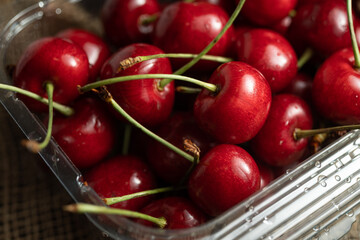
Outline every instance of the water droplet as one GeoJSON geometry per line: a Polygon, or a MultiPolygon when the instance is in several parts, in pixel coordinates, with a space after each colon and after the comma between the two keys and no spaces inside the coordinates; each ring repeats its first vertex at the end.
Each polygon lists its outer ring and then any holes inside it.
{"type": "Polygon", "coordinates": [[[253,211],[254,210],[254,206],[249,206],[248,209],[249,211],[253,211]]]}
{"type": "Polygon", "coordinates": [[[58,7],[55,11],[56,14],[58,15],[62,13],[62,10],[59,8],[58,7]]]}
{"type": "Polygon", "coordinates": [[[321,167],[321,162],[320,161],[316,161],[315,164],[316,167],[319,168],[321,167]]]}
{"type": "Polygon", "coordinates": [[[249,217],[245,219],[246,222],[251,223],[252,222],[252,218],[249,217]]]}
{"type": "Polygon", "coordinates": [[[327,177],[323,175],[319,175],[318,178],[318,182],[319,182],[321,186],[326,187],[327,185],[325,181],[327,178],[327,177]]]}
{"type": "Polygon", "coordinates": [[[328,233],[330,231],[330,227],[329,229],[328,227],[323,230],[328,233]]]}
{"type": "Polygon", "coordinates": [[[109,234],[105,232],[102,232],[102,236],[105,237],[109,237],[109,234]]]}
{"type": "Polygon", "coordinates": [[[359,178],[358,176],[357,181],[360,181],[360,177],[359,178]]]}
{"type": "Polygon", "coordinates": [[[289,174],[291,171],[291,169],[287,169],[286,172],[286,174],[289,174]]]}
{"type": "Polygon", "coordinates": [[[44,2],[40,1],[38,4],[39,7],[42,8],[44,7],[44,2]]]}
{"type": "Polygon", "coordinates": [[[283,144],[283,140],[280,140],[279,143],[279,145],[282,145],[283,144]]]}
{"type": "Polygon", "coordinates": [[[340,159],[338,159],[335,161],[335,165],[337,169],[339,169],[343,167],[344,165],[340,159]]]}
{"type": "Polygon", "coordinates": [[[350,211],[346,212],[346,216],[351,217],[355,216],[354,215],[354,211],[352,210],[348,210],[350,211]]]}
{"type": "Polygon", "coordinates": [[[288,126],[289,125],[289,121],[288,120],[285,122],[285,126],[288,126]]]}
{"type": "Polygon", "coordinates": [[[342,178],[338,175],[335,175],[335,179],[336,181],[340,181],[341,179],[342,178]]]}
{"type": "Polygon", "coordinates": [[[299,188],[300,186],[300,184],[297,184],[296,187],[299,188]]]}
{"type": "Polygon", "coordinates": [[[308,192],[309,190],[308,186],[307,188],[306,186],[304,189],[304,192],[308,192]]]}
{"type": "Polygon", "coordinates": [[[248,231],[250,232],[254,229],[251,228],[249,228],[248,231]]]}
{"type": "Polygon", "coordinates": [[[346,182],[349,183],[351,182],[352,178],[349,176],[350,177],[346,178],[346,182]]]}
{"type": "Polygon", "coordinates": [[[268,236],[267,239],[269,240],[273,240],[274,239],[273,236],[268,236]]]}
{"type": "Polygon", "coordinates": [[[313,230],[317,232],[318,231],[320,230],[320,226],[318,225],[317,225],[313,227],[313,230]]]}
{"type": "Polygon", "coordinates": [[[356,94],[355,98],[359,98],[358,94],[357,96],[356,94]]]}
{"type": "Polygon", "coordinates": [[[327,185],[327,183],[323,181],[324,182],[322,182],[319,184],[323,187],[326,187],[327,185]]]}

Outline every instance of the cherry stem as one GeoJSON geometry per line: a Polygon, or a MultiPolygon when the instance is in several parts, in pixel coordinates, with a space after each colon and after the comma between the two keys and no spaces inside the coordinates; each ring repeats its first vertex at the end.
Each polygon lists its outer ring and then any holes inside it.
{"type": "MultiPolygon", "coordinates": [[[[231,26],[237,17],[241,10],[246,0],[240,0],[236,8],[226,24],[217,36],[204,48],[200,54],[189,62],[173,73],[179,75],[180,75],[187,71],[189,69],[199,61],[203,56],[209,52],[212,48],[220,39],[231,26]]],[[[160,89],[163,89],[166,85],[172,81],[172,79],[165,79],[160,82],[160,89]]]]}
{"type": "Polygon", "coordinates": [[[288,16],[291,16],[289,17],[294,18],[296,16],[297,12],[295,9],[293,9],[289,12],[288,16]]]}
{"type": "Polygon", "coordinates": [[[193,155],[194,159],[191,165],[183,177],[180,181],[178,185],[181,186],[189,179],[190,175],[196,166],[199,162],[200,158],[200,152],[201,152],[199,147],[189,139],[185,139],[184,142],[184,148],[185,150],[193,155]]]}
{"type": "Polygon", "coordinates": [[[140,75],[134,75],[119,77],[111,78],[91,83],[79,88],[79,91],[82,93],[89,91],[95,88],[120,82],[123,82],[133,80],[158,78],[159,79],[166,79],[171,78],[177,80],[181,80],[183,81],[192,83],[202,87],[212,92],[216,92],[217,90],[217,86],[213,84],[205,82],[189,77],[179,75],[169,74],[142,74],[140,75]]]}
{"type": "MultiPolygon", "coordinates": [[[[39,95],[23,89],[13,86],[4,84],[0,84],[0,89],[2,89],[12,91],[23,95],[31,98],[47,105],[49,104],[49,100],[46,98],[44,98],[39,95]]],[[[75,111],[71,108],[67,106],[54,102],[53,104],[53,108],[57,110],[59,112],[66,116],[71,116],[74,112],[75,111]]]]}
{"type": "Polygon", "coordinates": [[[203,90],[200,88],[194,88],[183,86],[178,86],[177,88],[176,86],[176,91],[181,93],[192,94],[196,94],[201,92],[203,90]]]}
{"type": "Polygon", "coordinates": [[[352,45],[354,56],[355,62],[354,67],[358,69],[360,68],[360,56],[357,41],[354,28],[352,12],[352,0],[347,0],[347,12],[349,27],[351,38],[352,45]]]}
{"type": "Polygon", "coordinates": [[[345,126],[340,126],[325,128],[316,129],[304,130],[297,128],[295,128],[293,135],[293,136],[295,140],[299,140],[302,138],[312,137],[313,136],[317,134],[328,133],[339,131],[346,131],[356,129],[360,129],[360,125],[343,125],[345,126]]]}
{"type": "Polygon", "coordinates": [[[311,48],[307,48],[303,53],[299,59],[298,60],[297,64],[298,70],[300,69],[310,60],[314,53],[312,49],[311,48]]]}
{"type": "Polygon", "coordinates": [[[180,190],[181,189],[185,189],[185,187],[178,188],[172,187],[162,187],[164,188],[160,188],[149,190],[147,190],[130,194],[118,197],[106,198],[103,199],[106,205],[112,205],[121,202],[136,198],[147,196],[155,194],[167,192],[180,190]]]}
{"type": "Polygon", "coordinates": [[[21,143],[24,145],[31,151],[35,153],[39,152],[48,145],[51,139],[52,130],[53,122],[53,98],[54,86],[51,82],[47,82],[45,86],[48,97],[49,102],[48,107],[49,105],[49,116],[47,132],[45,139],[40,143],[37,142],[32,140],[25,140],[21,143]]]}
{"type": "MultiPolygon", "coordinates": [[[[121,72],[120,71],[133,66],[134,65],[141,62],[154,59],[163,58],[195,58],[199,55],[198,54],[180,53],[166,53],[162,54],[157,54],[145,56],[138,56],[134,58],[128,58],[120,62],[120,66],[117,72],[121,72]]],[[[205,55],[201,57],[202,60],[206,60],[215,62],[224,63],[228,62],[233,61],[233,59],[226,57],[210,55],[205,55]]]]}
{"type": "Polygon", "coordinates": [[[129,150],[130,142],[132,127],[130,124],[126,124],[125,126],[124,133],[123,142],[122,155],[127,155],[129,150]]]}
{"type": "Polygon", "coordinates": [[[161,228],[165,227],[167,223],[165,218],[161,217],[157,218],[141,213],[129,210],[113,208],[111,208],[104,206],[100,206],[91,204],[83,203],[78,203],[76,204],[72,204],[64,206],[63,209],[64,210],[68,212],[77,213],[101,214],[121,215],[122,216],[141,219],[149,221],[157,225],[161,228]]]}
{"type": "Polygon", "coordinates": [[[153,23],[158,19],[159,15],[158,13],[154,13],[156,14],[148,15],[141,15],[140,18],[140,25],[145,26],[149,25],[149,24],[153,23]]]}
{"type": "Polygon", "coordinates": [[[132,124],[139,129],[149,136],[162,144],[172,150],[178,154],[191,162],[193,162],[193,157],[177,147],[152,132],[143,126],[123,110],[123,108],[112,98],[108,100],[115,110],[116,110],[126,119],[132,124]]]}

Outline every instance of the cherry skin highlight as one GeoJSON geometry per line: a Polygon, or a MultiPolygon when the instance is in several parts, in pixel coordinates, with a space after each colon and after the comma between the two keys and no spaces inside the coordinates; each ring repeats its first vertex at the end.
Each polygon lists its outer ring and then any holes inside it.
{"type": "Polygon", "coordinates": [[[232,207],[258,190],[260,186],[260,175],[258,167],[252,157],[243,149],[235,145],[225,144],[221,144],[210,150],[203,158],[191,174],[188,186],[188,191],[191,198],[204,212],[211,216],[217,216],[232,207]]]}
{"type": "Polygon", "coordinates": [[[247,141],[254,137],[264,124],[270,108],[271,102],[271,91],[268,83],[260,72],[246,63],[238,62],[230,62],[222,65],[213,73],[209,80],[209,82],[218,86],[218,92],[214,93],[204,90],[198,95],[194,105],[194,115],[200,127],[219,141],[225,143],[239,144],[247,141]]]}
{"type": "MultiPolygon", "coordinates": [[[[53,101],[63,104],[68,104],[76,98],[79,94],[77,87],[84,85],[88,82],[89,72],[89,65],[86,53],[77,45],[68,41],[58,38],[49,37],[39,39],[30,44],[22,55],[18,62],[14,75],[14,84],[18,87],[36,93],[47,99],[47,94],[44,86],[47,81],[54,83],[54,88],[53,101]]],[[[21,98],[30,109],[36,111],[49,111],[47,106],[35,100],[25,97],[21,98]]]]}

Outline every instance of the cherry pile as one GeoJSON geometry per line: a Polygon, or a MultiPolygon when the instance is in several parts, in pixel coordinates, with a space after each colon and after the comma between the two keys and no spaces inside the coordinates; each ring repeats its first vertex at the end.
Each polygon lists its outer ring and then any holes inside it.
{"type": "MultiPolygon", "coordinates": [[[[52,135],[74,164],[83,172],[85,181],[107,202],[112,198],[154,190],[152,194],[112,203],[111,207],[140,212],[166,220],[166,228],[187,228],[199,225],[221,214],[265,186],[286,169],[299,163],[327,142],[343,132],[333,134],[321,133],[310,139],[303,131],[318,127],[360,123],[360,75],[353,51],[345,0],[247,0],[232,26],[226,25],[234,11],[244,1],[214,0],[176,1],[169,3],[160,3],[154,0],[106,0],[101,14],[105,35],[103,39],[85,30],[68,29],[53,36],[40,39],[30,44],[17,64],[13,77],[14,85],[47,98],[48,94],[44,86],[50,82],[54,87],[53,102],[71,107],[74,111],[69,117],[55,111],[52,127],[52,135]],[[187,63],[203,51],[212,42],[216,43],[194,66],[186,67],[187,63]],[[213,41],[224,27],[229,27],[219,40],[213,41]],[[136,126],[131,128],[129,121],[136,126]]],[[[48,106],[22,95],[22,99],[33,112],[47,112],[48,106]]],[[[355,10],[352,15],[356,38],[360,41],[360,21],[355,10]]],[[[135,219],[139,223],[152,226],[147,220],[135,219]]],[[[44,117],[45,124],[50,118],[44,117]]]]}

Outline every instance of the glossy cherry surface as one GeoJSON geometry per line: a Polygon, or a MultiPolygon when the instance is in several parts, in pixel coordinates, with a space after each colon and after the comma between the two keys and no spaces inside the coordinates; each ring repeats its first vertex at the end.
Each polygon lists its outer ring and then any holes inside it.
{"type": "Polygon", "coordinates": [[[334,54],[325,61],[318,70],[315,76],[312,89],[313,102],[316,109],[322,116],[338,124],[360,124],[360,108],[359,110],[360,102],[360,72],[356,69],[354,69],[354,57],[352,48],[348,48],[339,51],[334,54]]]}
{"type": "Polygon", "coordinates": [[[258,69],[265,77],[269,83],[270,86],[273,93],[279,92],[288,85],[297,72],[297,57],[295,52],[289,42],[281,35],[273,31],[265,29],[254,29],[252,30],[246,31],[237,35],[236,46],[237,56],[239,61],[243,61],[258,69]]]}
{"type": "Polygon", "coordinates": [[[272,168],[264,164],[261,164],[261,163],[257,165],[259,169],[260,175],[260,189],[264,188],[266,186],[272,181],[275,179],[275,174],[272,168]]]}
{"type": "MultiPolygon", "coordinates": [[[[147,126],[154,126],[166,120],[171,113],[174,101],[175,90],[174,89],[174,82],[167,84],[162,91],[158,87],[159,81],[162,79],[143,79],[141,80],[135,80],[108,85],[108,89],[111,93],[115,101],[131,116],[141,123],[147,126]]],[[[146,74],[154,74],[159,73],[168,74],[172,73],[170,62],[167,58],[161,58],[144,61],[117,73],[120,62],[130,57],[143,56],[158,54],[164,53],[160,49],[152,45],[139,43],[129,45],[121,49],[110,57],[110,58],[104,65],[101,71],[101,79],[131,75],[146,74]]]]}
{"type": "Polygon", "coordinates": [[[215,71],[208,81],[218,86],[218,93],[212,93],[207,90],[203,90],[198,96],[194,105],[194,115],[198,122],[199,126],[216,138],[220,142],[238,144],[245,142],[253,138],[263,125],[265,121],[269,111],[271,103],[271,91],[268,83],[260,72],[246,63],[238,62],[230,62],[222,65],[215,71]]]}
{"type": "Polygon", "coordinates": [[[305,152],[307,146],[308,140],[306,137],[296,141],[293,136],[295,128],[304,129],[311,129],[313,122],[311,112],[305,101],[295,95],[287,94],[280,94],[273,97],[271,108],[267,119],[263,127],[251,142],[251,147],[256,157],[256,158],[273,166],[284,166],[300,160],[305,152]]]}
{"type": "MultiPolygon", "coordinates": [[[[246,1],[243,7],[241,14],[243,15],[252,22],[261,26],[270,26],[281,20],[288,15],[290,11],[294,9],[297,3],[297,0],[253,0],[249,1],[246,1]]],[[[239,3],[239,0],[235,1],[239,3]]]]}
{"type": "Polygon", "coordinates": [[[298,96],[306,101],[309,105],[311,104],[312,106],[312,88],[313,80],[311,77],[304,73],[297,73],[296,75],[290,82],[282,92],[292,94],[298,96]]]}
{"type": "MultiPolygon", "coordinates": [[[[84,177],[88,184],[90,186],[96,191],[101,198],[116,197],[138,192],[156,188],[156,185],[154,177],[148,166],[139,158],[131,156],[117,156],[100,163],[92,168],[89,172],[86,173],[84,177]]],[[[147,196],[121,202],[111,205],[112,207],[137,211],[144,206],[151,200],[152,196],[147,196]]]]}
{"type": "MultiPolygon", "coordinates": [[[[198,54],[216,37],[225,25],[229,18],[226,12],[219,6],[203,2],[195,3],[191,3],[180,1],[171,4],[164,9],[159,18],[155,27],[153,43],[168,53],[191,53],[198,54]]],[[[228,49],[231,45],[231,40],[233,37],[233,28],[231,27],[226,33],[209,52],[210,55],[218,55],[223,56],[227,53],[228,49]]],[[[205,71],[216,68],[219,65],[209,62],[202,62],[202,64],[196,64],[195,69],[205,71]]],[[[172,64],[175,69],[177,69],[189,61],[188,59],[172,59],[172,64]]]]}
{"type": "MultiPolygon", "coordinates": [[[[154,217],[165,217],[167,224],[164,229],[182,229],[194,227],[202,224],[206,222],[206,217],[204,213],[199,209],[189,200],[183,197],[166,197],[154,201],[150,203],[146,206],[139,212],[141,212],[154,217]]],[[[147,226],[151,226],[155,227],[155,225],[150,222],[143,220],[139,220],[135,221],[147,226]]]]}
{"type": "Polygon", "coordinates": [[[80,46],[84,50],[87,55],[89,63],[90,81],[95,81],[98,76],[100,72],[101,67],[110,55],[110,50],[106,44],[101,38],[94,34],[88,31],[80,29],[67,29],[57,34],[56,36],[61,38],[65,38],[80,46]]]}
{"type": "MultiPolygon", "coordinates": [[[[207,134],[202,131],[197,125],[194,117],[189,113],[181,112],[177,112],[156,131],[157,134],[176,146],[182,149],[184,145],[184,140],[189,139],[199,147],[201,151],[201,156],[204,156],[209,149],[216,145],[215,140],[207,134]]],[[[191,166],[191,162],[174,152],[155,140],[151,140],[147,148],[147,158],[152,167],[159,177],[160,177],[167,182],[173,184],[178,184],[185,175],[187,171],[191,166]]]]}
{"type": "Polygon", "coordinates": [[[206,154],[194,170],[190,177],[188,187],[189,194],[192,200],[210,216],[215,216],[219,215],[249,196],[259,189],[260,185],[260,176],[258,167],[252,157],[243,149],[235,145],[223,144],[215,147],[206,154]]]}
{"type": "Polygon", "coordinates": [[[67,117],[57,114],[54,118],[52,135],[60,146],[68,156],[77,168],[86,168],[92,166],[106,157],[114,147],[116,130],[112,117],[103,107],[103,103],[96,99],[90,98],[83,98],[76,101],[73,107],[75,111],[74,115],[67,117]]]}
{"type": "Polygon", "coordinates": [[[153,32],[154,24],[152,23],[143,23],[144,20],[160,12],[160,7],[157,0],[106,0],[102,10],[101,17],[106,35],[112,43],[118,46],[124,46],[136,42],[149,42],[151,33],[153,32]]]}
{"type": "MultiPolygon", "coordinates": [[[[49,81],[54,84],[54,89],[53,100],[59,103],[67,104],[74,100],[79,95],[77,85],[86,85],[89,75],[89,65],[86,53],[77,45],[68,41],[58,38],[49,37],[39,39],[30,44],[22,55],[17,64],[14,75],[14,84],[19,87],[38,94],[47,98],[45,87],[45,83],[49,81]]],[[[22,97],[28,107],[35,111],[47,111],[48,107],[45,105],[27,97],[22,97]]]]}

